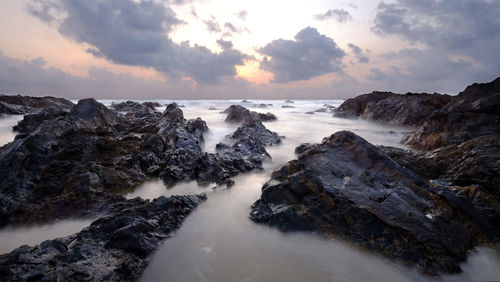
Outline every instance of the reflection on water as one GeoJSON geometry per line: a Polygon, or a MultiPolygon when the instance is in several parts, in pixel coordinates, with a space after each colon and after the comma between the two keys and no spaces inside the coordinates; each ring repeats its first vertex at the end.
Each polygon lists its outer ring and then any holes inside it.
{"type": "Polygon", "coordinates": [[[0,254],[7,253],[22,245],[27,245],[34,246],[46,240],[67,236],[78,232],[89,225],[94,220],[90,219],[71,219],[67,220],[63,220],[47,224],[26,226],[16,226],[14,227],[10,226],[0,229],[0,254]]]}
{"type": "Polygon", "coordinates": [[[7,115],[3,117],[0,117],[0,146],[2,146],[8,143],[13,141],[17,133],[12,130],[12,127],[16,125],[18,121],[22,120],[23,116],[21,115],[7,115]]]}

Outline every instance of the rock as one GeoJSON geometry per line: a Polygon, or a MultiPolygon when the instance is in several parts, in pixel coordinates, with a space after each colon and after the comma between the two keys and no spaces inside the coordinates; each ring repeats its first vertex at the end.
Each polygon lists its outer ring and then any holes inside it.
{"type": "Polygon", "coordinates": [[[477,83],[469,86],[463,91],[453,98],[442,108],[434,112],[425,119],[425,123],[413,134],[406,140],[405,144],[416,148],[429,150],[448,145],[454,144],[458,144],[479,136],[493,134],[500,134],[500,117],[498,110],[500,107],[500,77],[489,83],[477,83]]]}
{"type": "Polygon", "coordinates": [[[304,143],[299,146],[297,148],[296,146],[295,153],[296,154],[300,155],[301,154],[307,150],[311,148],[312,148],[312,144],[308,143],[304,143]]]}
{"type": "Polygon", "coordinates": [[[185,121],[182,112],[175,104],[169,105],[163,114],[153,120],[149,117],[131,117],[121,116],[93,99],[83,99],[69,111],[51,115],[48,110],[26,117],[17,127],[24,133],[16,136],[16,140],[0,149],[0,203],[2,203],[0,224],[35,222],[57,218],[97,212],[97,207],[104,206],[116,199],[114,193],[127,190],[136,186],[147,180],[149,175],[158,176],[164,169],[170,155],[181,149],[195,155],[202,154],[200,145],[203,141],[203,133],[209,130],[201,119],[185,121]]]}
{"type": "Polygon", "coordinates": [[[208,110],[217,110],[217,108],[213,107],[209,107],[208,110]]]}
{"type": "Polygon", "coordinates": [[[8,254],[0,255],[0,276],[10,281],[30,281],[34,280],[57,281],[136,281],[148,264],[148,258],[164,239],[168,238],[170,233],[179,228],[184,219],[202,202],[206,199],[206,195],[193,195],[189,196],[174,196],[167,198],[162,196],[150,202],[138,198],[127,201],[123,199],[113,205],[105,216],[98,219],[89,226],[77,234],[58,239],[46,241],[35,247],[24,246],[20,247],[8,254]]]}
{"type": "Polygon", "coordinates": [[[269,104],[261,103],[259,104],[252,104],[251,107],[256,108],[263,108],[272,107],[273,105],[274,104],[269,104]]]}
{"type": "Polygon", "coordinates": [[[284,231],[313,231],[328,236],[338,236],[385,255],[428,274],[436,275],[440,272],[460,272],[459,264],[465,260],[468,251],[477,243],[498,241],[500,230],[483,219],[481,212],[474,208],[470,201],[445,189],[431,186],[423,179],[408,169],[401,166],[379,149],[353,133],[342,131],[325,138],[321,144],[313,145],[299,155],[297,159],[274,171],[270,180],[263,185],[261,198],[252,206],[251,219],[257,222],[274,226],[284,231]]]}
{"type": "Polygon", "coordinates": [[[281,108],[295,108],[295,106],[287,105],[285,104],[284,106],[283,104],[281,108]]]}
{"type": "Polygon", "coordinates": [[[288,99],[284,101],[286,102],[284,103],[293,103],[295,102],[289,99],[288,99]]]}
{"type": "Polygon", "coordinates": [[[34,113],[42,109],[53,108],[57,108],[63,111],[69,111],[73,107],[73,103],[67,99],[61,98],[57,98],[48,96],[44,97],[35,97],[16,95],[0,95],[0,113],[11,114],[21,114],[34,113]]]}
{"type": "Polygon", "coordinates": [[[230,107],[223,111],[223,113],[227,113],[226,122],[250,122],[253,120],[268,121],[272,121],[277,119],[275,115],[271,113],[266,113],[266,114],[254,112],[247,109],[239,105],[231,105],[230,107]]]}
{"type": "Polygon", "coordinates": [[[250,103],[251,101],[245,99],[240,102],[242,103],[250,103]]]}
{"type": "Polygon", "coordinates": [[[157,102],[147,102],[139,103],[132,101],[125,101],[127,102],[116,103],[112,103],[111,107],[118,111],[129,112],[133,112],[142,111],[146,108],[150,109],[154,111],[156,107],[162,107],[160,106],[162,105],[157,102]]]}
{"type": "Polygon", "coordinates": [[[234,183],[230,178],[241,172],[262,167],[262,161],[270,157],[264,147],[281,142],[278,135],[266,129],[260,121],[268,116],[246,110],[244,122],[230,138],[232,143],[212,155],[202,152],[203,136],[209,129],[201,118],[186,120],[181,109],[174,103],[168,105],[163,113],[156,113],[151,108],[132,102],[126,105],[133,107],[131,114],[122,115],[91,99],[82,99],[68,112],[47,110],[26,117],[17,127],[22,133],[17,135],[15,141],[0,148],[0,225],[41,221],[71,216],[95,214],[116,200],[116,194],[128,191],[152,177],[159,177],[169,184],[187,180],[230,185],[234,183]]]}
{"type": "Polygon", "coordinates": [[[60,116],[67,115],[69,112],[69,110],[62,108],[64,109],[54,107],[50,107],[37,112],[38,113],[26,114],[23,118],[23,120],[19,121],[17,125],[13,129],[21,133],[28,133],[33,131],[43,123],[44,121],[53,119],[60,116]]]}
{"type": "Polygon", "coordinates": [[[494,226],[500,226],[500,164],[499,160],[500,152],[500,135],[486,135],[469,140],[459,145],[452,145],[436,149],[429,152],[421,152],[389,147],[380,147],[384,152],[401,165],[410,169],[425,178],[436,186],[440,186],[466,198],[470,199],[475,208],[481,211],[484,217],[494,226]]]}
{"type": "Polygon", "coordinates": [[[416,126],[422,125],[425,119],[435,111],[440,109],[451,100],[451,96],[439,94],[423,94],[408,93],[404,95],[396,94],[389,92],[372,92],[372,93],[361,95],[347,100],[334,111],[334,116],[339,117],[355,118],[360,117],[369,120],[377,121],[393,125],[416,126]]]}

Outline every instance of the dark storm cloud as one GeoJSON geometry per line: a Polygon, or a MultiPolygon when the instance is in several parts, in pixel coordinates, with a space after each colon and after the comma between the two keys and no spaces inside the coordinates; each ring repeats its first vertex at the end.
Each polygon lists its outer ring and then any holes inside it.
{"type": "Polygon", "coordinates": [[[353,52],[355,55],[359,63],[368,63],[369,61],[369,57],[365,55],[362,49],[358,46],[352,43],[349,43],[348,46],[353,52]]]}
{"type": "Polygon", "coordinates": [[[260,68],[268,71],[274,74],[274,82],[284,82],[300,80],[306,80],[319,75],[334,72],[341,72],[343,67],[342,60],[345,54],[332,39],[319,33],[315,28],[308,27],[298,32],[294,40],[287,40],[281,39],[272,41],[265,46],[259,49],[258,52],[266,56],[260,64],[260,68]]]}
{"type": "Polygon", "coordinates": [[[337,22],[341,23],[346,22],[352,20],[352,17],[348,11],[341,9],[332,9],[334,10],[329,10],[325,13],[323,14],[315,15],[315,18],[319,20],[327,20],[332,18],[336,20],[337,22]]]}
{"type": "Polygon", "coordinates": [[[405,69],[408,73],[413,74],[415,79],[434,81],[441,79],[450,80],[452,76],[461,77],[474,77],[480,81],[485,81],[492,75],[500,73],[500,57],[497,50],[500,45],[500,22],[498,18],[500,14],[500,1],[474,0],[399,0],[395,3],[389,4],[382,2],[378,5],[377,12],[372,29],[378,34],[383,36],[390,35],[397,36],[411,43],[421,45],[420,49],[404,50],[398,54],[398,58],[412,61],[405,69]]]}
{"type": "MultiPolygon", "coordinates": [[[[172,10],[160,1],[111,0],[107,1],[93,0],[80,1],[66,0],[32,0],[28,6],[28,11],[45,22],[57,24],[58,29],[61,34],[78,42],[92,45],[92,53],[100,54],[110,61],[121,64],[137,66],[150,67],[167,74],[175,76],[189,76],[202,83],[217,83],[222,76],[232,76],[236,74],[235,65],[243,64],[243,59],[247,56],[236,50],[228,48],[221,53],[213,53],[206,47],[197,45],[193,46],[186,42],[178,44],[173,42],[168,35],[175,27],[184,23],[172,10]]],[[[180,4],[185,1],[173,1],[180,4]]]]}

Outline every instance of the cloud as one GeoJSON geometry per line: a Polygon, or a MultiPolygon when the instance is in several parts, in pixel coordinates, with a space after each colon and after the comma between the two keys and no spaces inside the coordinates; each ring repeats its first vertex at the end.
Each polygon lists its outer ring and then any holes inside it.
{"type": "Polygon", "coordinates": [[[325,13],[324,14],[320,14],[313,16],[318,20],[327,20],[332,18],[336,20],[337,22],[341,23],[346,22],[352,20],[352,17],[348,11],[341,9],[332,9],[334,10],[329,10],[325,13]]]}
{"type": "MultiPolygon", "coordinates": [[[[217,83],[225,76],[232,76],[236,74],[235,65],[242,65],[246,55],[234,49],[226,49],[220,53],[214,53],[204,46],[195,45],[191,46],[188,42],[178,43],[173,42],[168,35],[174,28],[184,23],[172,10],[160,1],[112,0],[107,1],[93,0],[80,1],[66,0],[31,0],[27,10],[33,15],[47,23],[56,25],[61,34],[79,43],[86,43],[92,46],[91,53],[98,54],[115,63],[134,66],[151,67],[160,72],[175,77],[188,76],[200,83],[210,84],[217,83]]],[[[168,1],[166,2],[179,4],[187,1],[168,1]]]]}
{"type": "Polygon", "coordinates": [[[348,46],[354,53],[359,63],[368,63],[369,61],[369,57],[365,55],[362,49],[358,46],[352,43],[349,43],[348,46]]]}
{"type": "Polygon", "coordinates": [[[248,15],[248,11],[246,10],[242,10],[235,15],[242,20],[246,20],[246,18],[248,15]]]}
{"type": "Polygon", "coordinates": [[[342,59],[345,55],[345,52],[337,46],[333,39],[319,33],[315,28],[308,27],[298,32],[294,40],[287,40],[281,39],[272,41],[262,48],[258,49],[258,52],[266,56],[260,63],[260,68],[271,72],[274,76],[273,82],[284,82],[300,80],[306,80],[323,74],[342,71],[342,59]]]}
{"type": "Polygon", "coordinates": [[[412,63],[406,66],[406,71],[415,75],[415,79],[434,81],[442,79],[451,80],[450,76],[463,77],[475,77],[482,81],[488,78],[493,74],[498,74],[500,70],[500,57],[496,46],[500,46],[500,22],[497,17],[500,13],[500,1],[476,0],[398,0],[394,3],[389,4],[382,2],[378,5],[372,30],[382,36],[395,36],[415,46],[420,46],[411,50],[403,50],[397,58],[410,60],[412,63]]]}
{"type": "Polygon", "coordinates": [[[207,27],[208,31],[216,33],[220,33],[221,31],[221,29],[219,25],[216,21],[212,20],[205,20],[204,22],[207,27]]]}
{"type": "Polygon", "coordinates": [[[217,42],[221,48],[225,50],[226,49],[231,49],[233,47],[233,43],[231,41],[227,41],[222,39],[218,39],[220,40],[217,40],[217,42]]]}

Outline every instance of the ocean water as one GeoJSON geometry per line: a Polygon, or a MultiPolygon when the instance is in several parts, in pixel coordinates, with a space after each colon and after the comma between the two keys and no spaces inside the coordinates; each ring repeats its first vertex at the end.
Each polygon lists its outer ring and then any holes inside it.
{"type": "MultiPolygon", "coordinates": [[[[235,185],[228,189],[221,187],[214,189],[214,185],[199,185],[194,181],[180,183],[167,188],[160,179],[153,179],[139,186],[134,190],[124,195],[128,198],[140,197],[148,200],[163,196],[206,193],[209,199],[197,208],[186,220],[173,237],[165,241],[152,257],[140,281],[378,281],[426,281],[433,280],[376,254],[366,251],[341,240],[332,239],[326,240],[315,234],[301,233],[283,233],[273,228],[256,224],[249,219],[250,207],[260,196],[262,186],[270,177],[272,171],[296,157],[294,153],[295,147],[305,142],[316,143],[339,130],[349,130],[358,134],[373,144],[404,147],[399,141],[413,128],[385,126],[357,119],[342,119],[333,117],[330,112],[315,112],[326,104],[336,106],[343,102],[338,100],[302,100],[287,104],[295,108],[283,108],[284,100],[253,100],[245,104],[238,100],[199,100],[195,101],[175,101],[181,106],[186,118],[200,117],[207,122],[210,132],[205,135],[204,151],[215,152],[215,145],[236,129],[238,125],[225,123],[222,111],[232,104],[239,104],[257,112],[272,112],[278,117],[277,121],[265,123],[266,127],[285,137],[282,144],[266,148],[273,159],[264,163],[264,170],[237,175],[234,179],[235,185]],[[269,105],[264,109],[253,105],[263,104],[269,105]]],[[[458,275],[443,275],[442,280],[449,281],[492,280],[500,278],[500,251],[482,246],[474,251],[463,266],[464,272],[458,275]]],[[[32,237],[53,238],[63,236],[64,225],[73,222],[69,220],[61,225],[53,226],[49,235],[34,227],[28,232],[24,229],[11,228],[7,236],[0,232],[0,242],[7,242],[18,233],[30,233],[32,237]]],[[[162,106],[157,110],[163,110],[170,100],[157,100],[162,106]]],[[[112,100],[101,100],[105,104],[111,106],[112,100]]],[[[10,245],[23,244],[17,240],[10,245]]]]}

